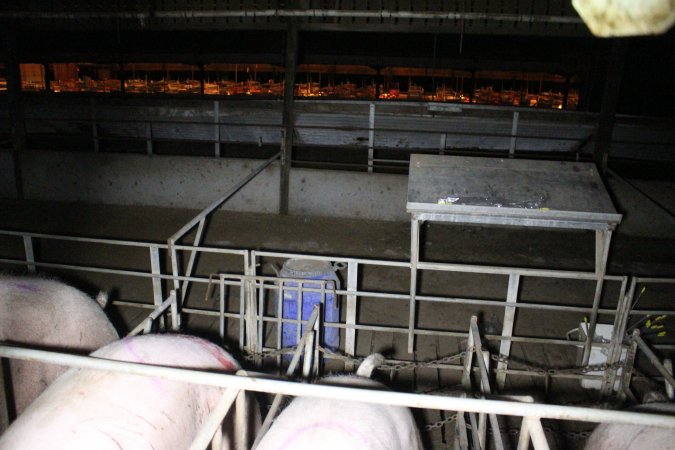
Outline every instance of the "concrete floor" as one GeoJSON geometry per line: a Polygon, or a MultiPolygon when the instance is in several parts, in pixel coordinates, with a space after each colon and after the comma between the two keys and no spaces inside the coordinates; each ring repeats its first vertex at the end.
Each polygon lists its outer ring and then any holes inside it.
{"type": "MultiPolygon", "coordinates": [[[[217,212],[208,227],[204,244],[223,247],[408,261],[410,249],[410,223],[237,213],[217,212]]],[[[468,227],[433,223],[424,227],[423,259],[431,260],[543,268],[593,270],[594,238],[592,232],[570,231],[521,230],[503,227],[468,227]]],[[[194,215],[196,211],[155,208],[0,201],[0,229],[163,242],[194,215]]],[[[674,199],[672,184],[657,185],[644,183],[639,187],[659,203],[669,205],[664,210],[622,180],[615,179],[610,182],[615,200],[626,215],[613,240],[608,269],[609,274],[638,274],[642,276],[675,276],[675,228],[672,215],[674,199]]],[[[129,250],[121,252],[106,246],[95,249],[79,244],[45,244],[35,248],[39,261],[55,261],[107,267],[147,270],[147,251],[129,250]]],[[[407,355],[405,335],[360,331],[357,337],[357,353],[363,355],[380,350],[397,359],[431,360],[461,351],[464,344],[458,339],[419,338],[416,355],[407,355]]],[[[504,297],[506,277],[425,273],[420,278],[420,293],[498,299],[504,297]]],[[[419,311],[419,326],[466,331],[470,314],[480,314],[485,332],[500,332],[501,309],[421,304],[419,311]]],[[[87,291],[108,290],[114,299],[149,302],[152,296],[148,280],[129,281],[113,276],[51,271],[87,291]]],[[[459,375],[435,369],[417,369],[381,376],[397,390],[424,392],[450,388],[458,383],[459,375]]],[[[535,280],[522,284],[521,298],[541,299],[542,293],[554,301],[569,304],[587,304],[593,284],[535,280]]],[[[545,393],[543,378],[515,377],[506,386],[511,390],[538,391],[542,400],[556,402],[565,399],[587,400],[592,397],[578,390],[578,382],[555,381],[545,393]]],[[[524,335],[557,335],[576,326],[581,318],[576,315],[556,315],[553,328],[550,315],[520,313],[515,332],[524,335]]],[[[362,302],[359,313],[361,323],[403,325],[407,320],[407,302],[389,303],[362,302]]],[[[375,268],[364,271],[360,288],[405,293],[409,286],[409,273],[375,268]]],[[[514,346],[513,356],[549,366],[567,366],[575,363],[577,351],[531,346],[514,346]]],[[[111,312],[120,331],[126,332],[148,312],[139,309],[118,308],[111,312]]],[[[217,338],[216,318],[192,316],[185,323],[191,332],[217,338]]],[[[444,427],[425,434],[425,443],[433,449],[452,448],[452,427],[444,427]]],[[[199,276],[231,270],[236,262],[226,259],[202,258],[197,270],[199,276]]],[[[16,257],[22,254],[21,241],[0,236],[1,257],[16,257]]],[[[214,308],[214,302],[203,302],[203,287],[194,287],[189,307],[214,308]]],[[[419,424],[434,422],[446,416],[435,411],[418,411],[419,424]]],[[[607,286],[607,301],[610,306],[617,286],[607,286]]],[[[234,326],[228,329],[229,344],[233,343],[238,329],[234,326]]],[[[563,448],[575,448],[580,442],[564,441],[563,448]]]]}

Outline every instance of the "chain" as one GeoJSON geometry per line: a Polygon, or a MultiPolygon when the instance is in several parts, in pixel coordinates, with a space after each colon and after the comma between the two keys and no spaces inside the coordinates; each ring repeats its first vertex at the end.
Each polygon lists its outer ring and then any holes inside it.
{"type": "Polygon", "coordinates": [[[533,364],[518,358],[509,357],[499,354],[492,354],[491,359],[503,364],[515,363],[524,366],[525,369],[539,374],[548,376],[558,374],[568,373],[573,374],[584,374],[597,371],[603,372],[609,369],[618,369],[623,366],[623,362],[616,362],[612,364],[606,364],[608,363],[583,366],[552,368],[533,364]]]}
{"type": "MultiPolygon", "coordinates": [[[[544,432],[547,434],[554,434],[566,437],[566,438],[574,440],[587,440],[591,434],[593,430],[587,431],[565,431],[555,430],[549,427],[543,427],[544,432]]],[[[520,428],[500,428],[500,433],[505,434],[512,436],[519,436],[520,432],[520,428]]],[[[488,431],[491,435],[493,431],[490,427],[487,431],[488,431]]],[[[470,430],[471,426],[467,424],[467,428],[470,430]]]]}
{"type": "Polygon", "coordinates": [[[412,362],[401,362],[394,364],[385,364],[378,366],[378,369],[385,370],[391,370],[396,371],[413,369],[422,367],[426,367],[435,366],[443,364],[449,364],[458,360],[466,356],[467,352],[466,351],[453,355],[447,356],[436,360],[420,362],[410,361],[412,362]]]}
{"type": "Polygon", "coordinates": [[[427,431],[431,431],[437,428],[440,428],[456,420],[458,416],[457,414],[454,414],[442,420],[440,420],[436,422],[425,425],[424,429],[427,431]]]}
{"type": "Polygon", "coordinates": [[[281,349],[263,352],[255,353],[257,352],[250,353],[245,356],[245,359],[249,361],[259,358],[265,358],[274,357],[286,354],[292,354],[295,350],[294,346],[281,349]]]}

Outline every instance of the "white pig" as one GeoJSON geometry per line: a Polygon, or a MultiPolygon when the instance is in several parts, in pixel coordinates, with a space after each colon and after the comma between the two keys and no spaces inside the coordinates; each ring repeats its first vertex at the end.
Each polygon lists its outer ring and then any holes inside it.
{"type": "MultiPolygon", "coordinates": [[[[585,445],[584,450],[637,450],[648,449],[671,450],[675,449],[675,431],[671,429],[633,425],[600,423],[590,436],[585,445]]],[[[657,403],[642,404],[632,410],[649,413],[674,415],[675,407],[672,403],[657,403]]]]}
{"type": "MultiPolygon", "coordinates": [[[[103,311],[107,298],[100,293],[98,303],[80,291],[58,281],[43,278],[0,275],[0,341],[13,344],[22,344],[47,349],[88,353],[120,338],[117,332],[103,311]]],[[[10,381],[14,403],[14,413],[19,414],[55,379],[68,368],[60,366],[27,361],[12,360],[10,364],[10,381]]]]}
{"type": "MultiPolygon", "coordinates": [[[[319,448],[323,450],[367,449],[376,450],[416,450],[422,448],[418,431],[409,408],[357,402],[300,397],[292,401],[290,405],[282,412],[262,439],[257,450],[313,450],[319,448]]],[[[383,385],[369,378],[374,368],[385,359],[379,354],[369,356],[360,366],[356,376],[330,376],[321,380],[320,384],[360,387],[372,389],[386,389],[383,385]]]]}
{"type": "MultiPolygon", "coordinates": [[[[207,386],[158,378],[84,369],[70,369],[47,388],[41,396],[14,422],[0,439],[0,450],[55,449],[155,449],[187,449],[201,426],[224,393],[224,388],[207,386]]],[[[147,335],[126,338],[108,345],[93,353],[94,357],[150,364],[225,372],[234,372],[240,367],[237,361],[220,347],[197,337],[182,335],[147,335]]]]}

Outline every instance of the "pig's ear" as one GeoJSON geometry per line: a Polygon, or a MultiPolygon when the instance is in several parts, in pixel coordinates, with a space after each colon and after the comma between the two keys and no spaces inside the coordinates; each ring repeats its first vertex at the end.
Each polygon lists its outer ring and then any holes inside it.
{"type": "Polygon", "coordinates": [[[102,309],[105,309],[108,303],[109,299],[108,295],[105,291],[100,291],[97,296],[96,299],[97,303],[99,304],[102,309]]]}

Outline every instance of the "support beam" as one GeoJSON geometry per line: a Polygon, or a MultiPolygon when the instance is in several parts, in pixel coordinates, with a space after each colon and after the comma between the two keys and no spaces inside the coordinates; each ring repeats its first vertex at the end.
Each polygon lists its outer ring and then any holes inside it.
{"type": "Polygon", "coordinates": [[[15,195],[18,200],[23,199],[23,188],[21,170],[21,161],[20,154],[25,145],[25,125],[23,104],[21,86],[20,66],[16,52],[18,38],[17,31],[11,27],[7,27],[2,37],[4,44],[2,49],[2,53],[4,57],[7,85],[7,102],[9,119],[10,135],[12,145],[11,158],[12,156],[15,195]]]}
{"type": "Polygon", "coordinates": [[[297,59],[298,35],[297,24],[294,20],[290,20],[288,26],[286,37],[285,73],[283,117],[282,120],[283,125],[281,149],[280,195],[279,210],[280,214],[288,214],[289,208],[289,198],[290,170],[292,158],[295,119],[294,104],[295,82],[297,59]]]}
{"type": "Polygon", "coordinates": [[[615,39],[612,44],[605,81],[598,125],[594,158],[599,171],[604,174],[607,168],[607,162],[611,143],[619,97],[622,78],[625,60],[625,43],[621,40],[615,39]]]}

